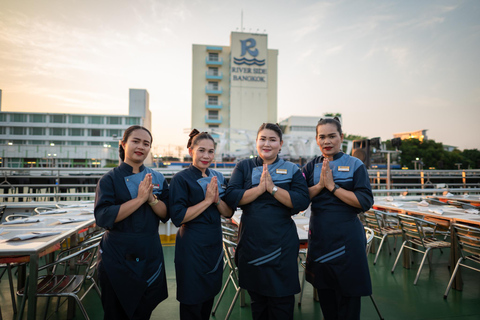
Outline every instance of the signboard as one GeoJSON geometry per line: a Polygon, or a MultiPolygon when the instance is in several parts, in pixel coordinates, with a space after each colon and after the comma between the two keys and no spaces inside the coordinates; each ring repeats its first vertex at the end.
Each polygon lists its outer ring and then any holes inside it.
{"type": "Polygon", "coordinates": [[[232,87],[244,87],[267,88],[267,59],[268,55],[267,46],[267,35],[231,32],[231,63],[230,82],[232,87]]]}

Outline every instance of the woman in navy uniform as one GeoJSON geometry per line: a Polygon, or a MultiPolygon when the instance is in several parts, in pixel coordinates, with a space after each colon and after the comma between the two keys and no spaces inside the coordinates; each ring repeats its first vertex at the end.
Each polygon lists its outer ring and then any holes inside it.
{"type": "Polygon", "coordinates": [[[248,291],[251,298],[251,306],[253,319],[293,319],[294,303],[294,295],[300,291],[297,260],[299,248],[299,240],[295,224],[291,216],[307,208],[310,202],[306,182],[298,166],[279,158],[278,154],[283,143],[281,130],[277,124],[265,123],[259,129],[257,135],[257,147],[258,157],[239,162],[233,172],[227,190],[226,201],[233,208],[239,207],[243,210],[240,227],[240,238],[236,252],[236,260],[238,265],[240,286],[248,291]]]}
{"type": "Polygon", "coordinates": [[[168,185],[163,175],[144,166],[144,162],[151,148],[152,137],[149,131],[141,126],[132,126],[125,131],[118,151],[123,162],[101,178],[97,186],[94,212],[97,225],[107,230],[100,244],[101,260],[99,264],[99,278],[102,291],[102,303],[104,310],[104,319],[149,319],[156,306],[168,296],[162,247],[158,231],[159,221],[166,222],[169,218],[167,209],[168,199],[168,185]]]}
{"type": "Polygon", "coordinates": [[[310,198],[312,199],[306,272],[306,279],[318,290],[321,307],[325,319],[360,319],[361,296],[371,295],[372,291],[369,270],[366,257],[366,240],[363,226],[358,217],[358,213],[368,210],[373,205],[373,197],[366,167],[359,159],[352,157],[341,152],[341,145],[343,137],[340,120],[336,117],[332,119],[320,119],[316,129],[316,140],[322,154],[311,161],[304,167],[303,171],[309,187],[310,198]]]}
{"type": "Polygon", "coordinates": [[[192,158],[192,165],[174,176],[170,185],[170,201],[172,222],[179,228],[176,238],[175,255],[175,263],[177,286],[177,298],[180,302],[180,320],[196,319],[200,320],[209,319],[215,295],[221,290],[223,269],[223,254],[221,220],[220,216],[231,217],[233,212],[222,199],[225,193],[226,183],[222,173],[208,168],[214,159],[215,146],[213,137],[206,132],[199,133],[195,128],[191,133],[187,146],[189,153],[192,158]]]}

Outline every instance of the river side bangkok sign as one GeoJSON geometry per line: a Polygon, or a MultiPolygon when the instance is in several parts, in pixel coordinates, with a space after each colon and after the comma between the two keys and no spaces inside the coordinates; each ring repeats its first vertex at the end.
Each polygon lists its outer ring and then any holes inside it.
{"type": "Polygon", "coordinates": [[[242,86],[267,88],[267,35],[250,34],[240,33],[232,33],[231,44],[231,53],[232,57],[231,72],[231,82],[232,86],[242,86]]]}

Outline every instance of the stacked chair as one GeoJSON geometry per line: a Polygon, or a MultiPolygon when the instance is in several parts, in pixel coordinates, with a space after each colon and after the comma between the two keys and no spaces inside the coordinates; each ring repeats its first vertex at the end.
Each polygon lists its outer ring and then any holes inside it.
{"type": "Polygon", "coordinates": [[[237,300],[241,292],[238,279],[238,269],[235,263],[235,252],[237,244],[238,238],[238,227],[232,223],[228,220],[224,219],[222,222],[223,242],[224,258],[224,272],[228,272],[227,280],[224,284],[216,303],[212,311],[212,316],[215,316],[216,311],[223,298],[226,291],[230,284],[232,285],[235,291],[235,295],[230,304],[225,320],[229,319],[234,307],[237,300]]]}
{"type": "Polygon", "coordinates": [[[480,228],[476,228],[471,226],[462,224],[454,223],[453,227],[459,249],[461,255],[457,262],[454,270],[448,284],[444,295],[444,299],[448,298],[447,297],[458,270],[460,266],[474,270],[480,272],[480,228]],[[476,267],[469,265],[472,264],[476,266],[476,267]],[[469,264],[465,264],[468,262],[469,264]]]}
{"type": "MultiPolygon", "coordinates": [[[[380,240],[380,244],[379,244],[373,264],[375,265],[379,256],[381,250],[386,240],[390,255],[391,255],[391,251],[390,246],[388,241],[388,237],[394,237],[394,251],[395,249],[396,237],[402,235],[402,230],[396,227],[389,226],[383,218],[382,212],[377,210],[372,209],[364,213],[364,217],[365,225],[373,231],[373,235],[374,239],[380,240]]],[[[371,241],[370,246],[372,245],[373,241],[371,241]]]]}
{"type": "Polygon", "coordinates": [[[424,254],[418,270],[414,283],[416,285],[425,261],[427,257],[431,269],[431,258],[429,254],[433,249],[437,249],[450,248],[451,244],[450,243],[436,238],[435,233],[437,225],[434,223],[415,217],[403,214],[398,214],[398,217],[404,240],[397,256],[391,272],[393,274],[398,261],[404,249],[407,249],[424,254]],[[430,230],[426,231],[424,226],[429,226],[430,230]],[[432,233],[427,231],[434,230],[432,233]]]}

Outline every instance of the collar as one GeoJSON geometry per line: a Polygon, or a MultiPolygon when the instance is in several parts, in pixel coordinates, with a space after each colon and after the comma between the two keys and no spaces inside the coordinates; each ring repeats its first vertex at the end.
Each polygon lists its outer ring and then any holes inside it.
{"type": "MultiPolygon", "coordinates": [[[[333,161],[337,160],[343,156],[345,154],[341,151],[339,152],[333,156],[333,161]]],[[[319,161],[316,163],[323,162],[323,159],[326,158],[322,155],[321,157],[320,155],[319,161]]]]}
{"type": "MultiPolygon", "coordinates": [[[[257,156],[254,160],[254,161],[257,167],[258,166],[263,166],[264,161],[263,160],[260,156],[257,156]]],[[[274,164],[278,162],[280,158],[279,159],[278,154],[274,162],[271,164],[270,165],[274,164]]]]}
{"type": "MultiPolygon", "coordinates": [[[[203,177],[202,175],[202,171],[194,166],[193,164],[190,164],[189,169],[194,172],[195,175],[200,175],[198,176],[203,177]]],[[[205,173],[207,176],[208,178],[210,175],[210,170],[207,168],[205,173]]]]}
{"type": "MultiPolygon", "coordinates": [[[[121,170],[129,174],[133,174],[133,167],[128,164],[124,162],[123,162],[117,167],[121,170]]],[[[139,168],[139,172],[142,172],[145,168],[146,167],[142,164],[139,168]]]]}

